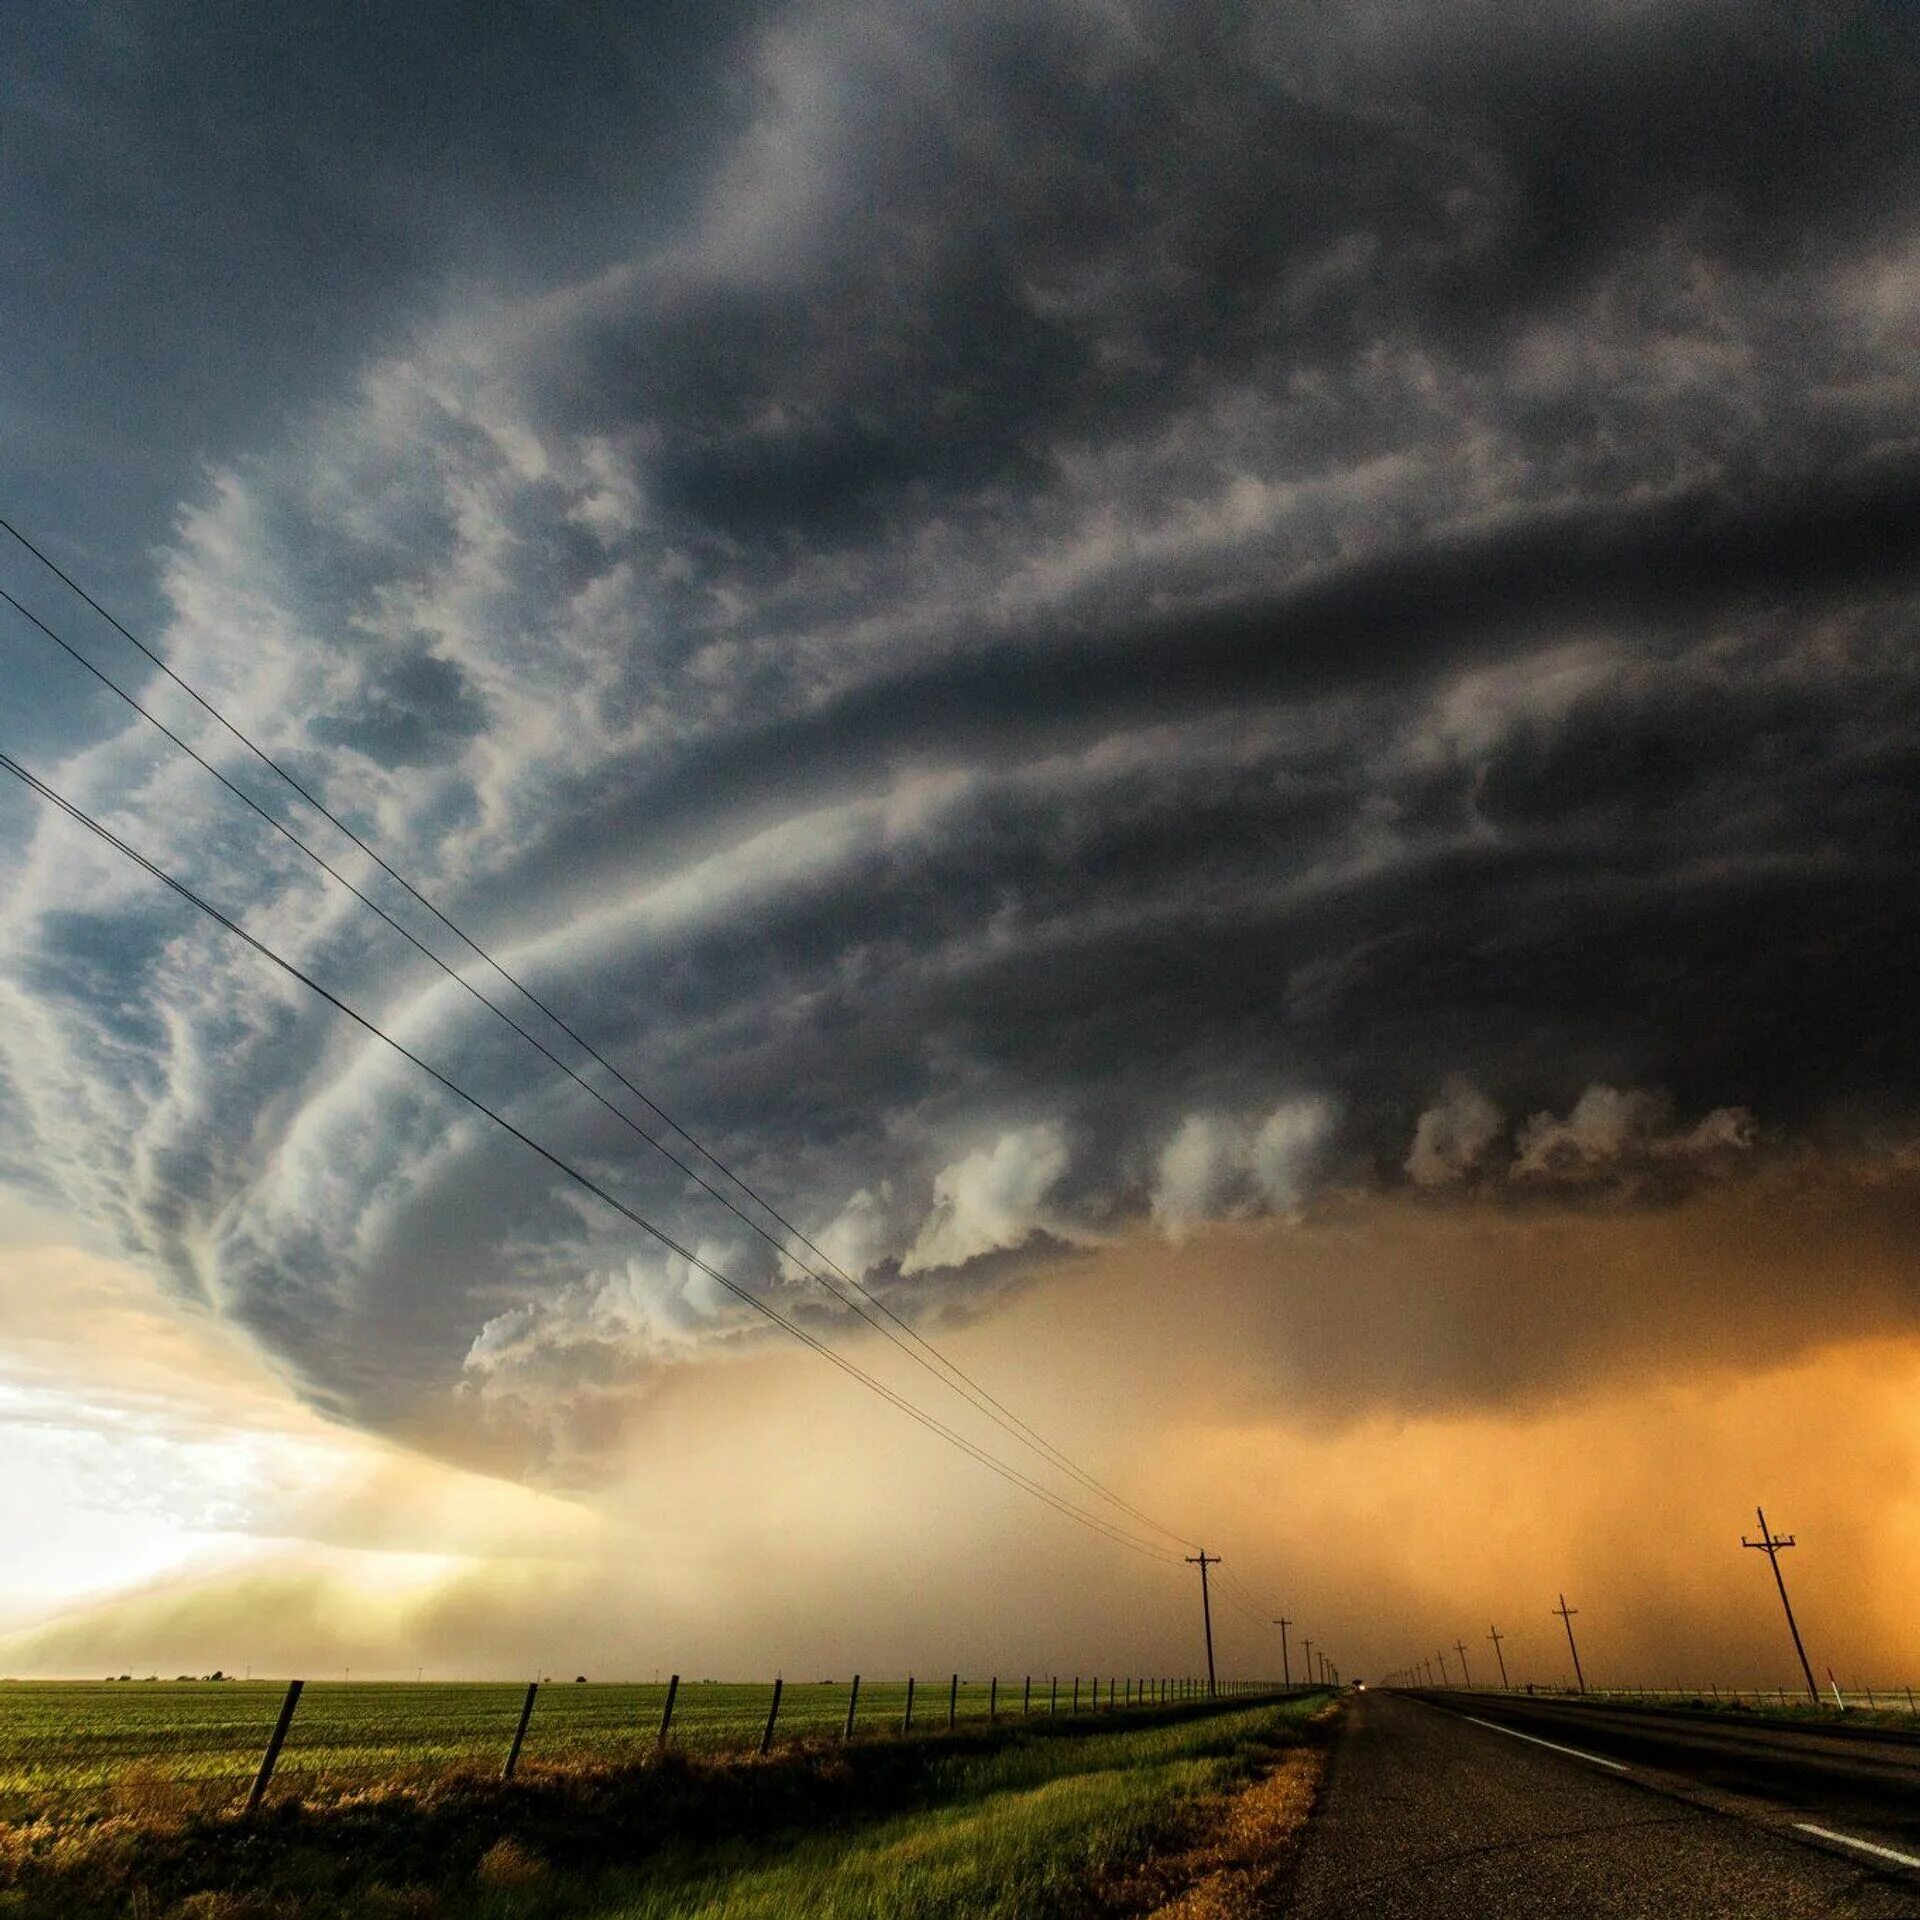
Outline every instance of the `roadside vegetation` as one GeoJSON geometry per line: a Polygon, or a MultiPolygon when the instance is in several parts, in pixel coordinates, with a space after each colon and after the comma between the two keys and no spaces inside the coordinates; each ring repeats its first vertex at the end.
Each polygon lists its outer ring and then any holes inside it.
{"type": "Polygon", "coordinates": [[[37,1820],[0,1829],[0,1914],[21,1920],[313,1920],[346,1913],[369,1920],[684,1920],[1016,1915],[1041,1920],[1154,1912],[1208,1875],[1262,1868],[1209,1841],[1251,1785],[1276,1782],[1264,1850],[1302,1817],[1311,1798],[1312,1749],[1324,1695],[1263,1704],[1148,1710],[1132,1718],[1042,1720],[852,1743],[804,1742],[766,1757],[674,1751],[626,1766],[535,1761],[510,1787],[472,1769],[370,1785],[317,1802],[284,1796],[256,1815],[139,1805],[137,1791],[114,1813],[81,1821],[37,1820]]]}
{"type": "Polygon", "coordinates": [[[1847,1691],[1844,1707],[1826,1698],[1815,1706],[1803,1692],[1791,1693],[1782,1689],[1690,1692],[1686,1690],[1591,1690],[1584,1696],[1571,1689],[1541,1690],[1535,1698],[1596,1707],[1651,1708],[1694,1715],[1791,1724],[1804,1727],[1870,1729],[1920,1735],[1920,1713],[1910,1704],[1911,1694],[1907,1688],[1872,1690],[1847,1691]]]}

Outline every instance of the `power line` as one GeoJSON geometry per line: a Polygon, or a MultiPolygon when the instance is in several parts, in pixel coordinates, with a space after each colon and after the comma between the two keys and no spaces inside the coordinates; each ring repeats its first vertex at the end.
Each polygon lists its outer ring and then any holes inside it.
{"type": "Polygon", "coordinates": [[[1220,1569],[1220,1576],[1224,1584],[1223,1597],[1254,1625],[1263,1628],[1272,1624],[1271,1617],[1263,1611],[1264,1603],[1229,1569],[1223,1565],[1220,1569]]]}
{"type": "Polygon", "coordinates": [[[914,1420],[1016,1486],[1105,1537],[1165,1564],[1179,1564],[1179,1557],[1087,1511],[989,1453],[877,1379],[707,1261],[406,1046],[352,1006],[2,750],[0,769],[100,839],[419,1070],[698,1271],[914,1420]]]}
{"type": "Polygon", "coordinates": [[[379,852],[10,522],[0,516],[0,527],[461,942],[766,1215],[789,1237],[782,1241],[596,1088],[256,800],[217,768],[55,630],[2,588],[0,597],[356,898],[669,1162],[809,1278],[1013,1438],[1086,1489],[1151,1529],[1184,1546],[1195,1544],[1114,1491],[1035,1430],[817,1245],[599,1052],[591,1043],[390,864],[379,852]],[[896,1329],[893,1333],[792,1250],[795,1241],[896,1329]]]}

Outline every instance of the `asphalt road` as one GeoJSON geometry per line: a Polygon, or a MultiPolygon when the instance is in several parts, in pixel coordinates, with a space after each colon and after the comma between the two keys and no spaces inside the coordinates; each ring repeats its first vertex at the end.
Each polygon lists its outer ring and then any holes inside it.
{"type": "Polygon", "coordinates": [[[1920,1818],[1920,1745],[1735,1728],[1703,1743],[1695,1723],[1626,1724],[1626,1716],[1487,1696],[1449,1696],[1442,1704],[1372,1692],[1352,1698],[1333,1754],[1322,1806],[1307,1839],[1286,1913],[1290,1920],[1702,1920],[1801,1920],[1802,1916],[1849,1916],[1851,1920],[1920,1920],[1920,1873],[1863,1850],[1880,1845],[1920,1858],[1920,1845],[1902,1846],[1920,1818]],[[1698,1763],[1715,1770],[1711,1781],[1686,1771],[1698,1763]],[[1831,1839],[1804,1832],[1802,1823],[1824,1827],[1831,1839]],[[1902,1774],[1908,1806],[1896,1803],[1902,1774]]]}

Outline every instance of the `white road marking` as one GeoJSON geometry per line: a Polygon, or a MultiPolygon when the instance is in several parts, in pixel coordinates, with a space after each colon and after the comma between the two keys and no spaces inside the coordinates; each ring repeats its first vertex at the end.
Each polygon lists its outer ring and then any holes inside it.
{"type": "Polygon", "coordinates": [[[1502,1725],[1469,1715],[1460,1716],[1481,1726],[1617,1772],[1626,1772],[1630,1770],[1625,1764],[1533,1736],[1502,1725]]]}
{"type": "Polygon", "coordinates": [[[1881,1845],[1856,1838],[1810,1823],[1794,1823],[1797,1830],[1912,1868],[1920,1868],[1920,1858],[1881,1845]]]}

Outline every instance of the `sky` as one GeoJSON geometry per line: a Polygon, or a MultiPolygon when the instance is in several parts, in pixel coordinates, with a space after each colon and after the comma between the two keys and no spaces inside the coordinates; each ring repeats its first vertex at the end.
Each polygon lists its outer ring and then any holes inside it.
{"type": "Polygon", "coordinates": [[[1869,1682],[1909,1677],[1920,1550],[1920,652],[1920,15],[1900,3],[1246,6],[1095,1],[363,9],[55,3],[0,23],[1,513],[331,812],[324,819],[18,543],[1,546],[0,748],[442,1076],[439,1082],[13,780],[0,793],[0,1419],[8,1437],[0,1670],[787,1671],[844,1666],[1189,1672],[1201,1657],[1190,1551],[1222,1553],[1221,1653],[1239,1674],[1274,1671],[1281,1612],[1361,1674],[1504,1628],[1515,1670],[1557,1683],[1563,1591],[1596,1681],[1784,1682],[1794,1664],[1751,1533],[1767,1506],[1817,1659],[1869,1682]],[[1071,1479],[797,1270],[830,1260],[1092,1477],[1071,1479]],[[1041,1503],[764,1318],[733,1288],[1130,1543],[1041,1503]],[[55,646],[30,613],[167,726],[173,741],[55,646]]]}

